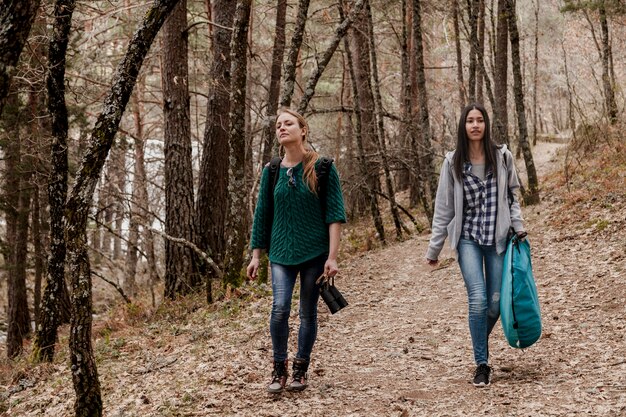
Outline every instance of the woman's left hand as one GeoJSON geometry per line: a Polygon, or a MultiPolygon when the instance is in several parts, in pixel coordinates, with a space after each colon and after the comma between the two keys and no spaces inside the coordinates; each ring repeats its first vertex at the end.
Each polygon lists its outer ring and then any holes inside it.
{"type": "Polygon", "coordinates": [[[336,259],[334,259],[328,258],[324,266],[324,275],[328,277],[334,277],[338,272],[338,267],[336,259]]]}

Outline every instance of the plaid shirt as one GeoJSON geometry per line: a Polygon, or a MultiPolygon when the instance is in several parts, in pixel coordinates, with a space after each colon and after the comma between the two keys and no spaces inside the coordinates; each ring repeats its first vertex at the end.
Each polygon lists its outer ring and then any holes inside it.
{"type": "Polygon", "coordinates": [[[475,241],[481,245],[495,245],[495,232],[497,209],[497,181],[493,174],[492,168],[486,173],[484,181],[471,172],[472,165],[468,161],[464,165],[463,183],[464,189],[464,209],[462,238],[475,241]]]}

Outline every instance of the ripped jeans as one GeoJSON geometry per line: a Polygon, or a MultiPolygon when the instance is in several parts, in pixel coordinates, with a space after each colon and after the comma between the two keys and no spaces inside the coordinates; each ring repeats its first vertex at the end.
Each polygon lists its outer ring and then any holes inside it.
{"type": "Polygon", "coordinates": [[[457,246],[458,254],[458,260],[468,296],[468,314],[470,331],[473,347],[474,357],[476,364],[488,364],[489,353],[488,346],[488,338],[500,315],[500,292],[501,288],[504,254],[498,255],[495,246],[483,246],[472,240],[460,239],[457,246]]]}

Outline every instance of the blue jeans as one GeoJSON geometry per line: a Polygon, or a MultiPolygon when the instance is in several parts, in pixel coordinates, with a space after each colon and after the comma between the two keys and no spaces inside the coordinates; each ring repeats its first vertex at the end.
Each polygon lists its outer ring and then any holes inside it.
{"type": "Polygon", "coordinates": [[[468,315],[470,332],[473,346],[475,364],[487,364],[489,356],[488,345],[488,338],[500,315],[500,294],[503,268],[504,254],[498,255],[495,246],[483,246],[472,240],[460,239],[457,247],[458,253],[458,260],[468,294],[468,315]]]}
{"type": "Polygon", "coordinates": [[[298,273],[300,273],[300,306],[299,310],[300,324],[298,339],[298,351],[296,357],[302,359],[309,360],[317,334],[317,307],[319,296],[319,286],[315,281],[324,273],[324,266],[327,259],[327,253],[298,265],[291,265],[271,264],[273,301],[270,323],[270,331],[273,348],[274,361],[285,361],[288,357],[287,351],[289,332],[289,318],[293,291],[298,273]]]}

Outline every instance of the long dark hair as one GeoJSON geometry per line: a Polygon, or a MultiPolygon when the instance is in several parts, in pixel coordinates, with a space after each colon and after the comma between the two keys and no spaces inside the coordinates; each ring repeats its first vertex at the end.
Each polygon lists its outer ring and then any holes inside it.
{"type": "Polygon", "coordinates": [[[485,155],[485,170],[487,171],[489,167],[493,167],[493,175],[497,177],[497,166],[496,151],[497,145],[492,141],[490,133],[491,131],[489,117],[485,108],[480,103],[472,103],[465,107],[462,112],[459,120],[457,136],[457,144],[455,154],[453,160],[453,169],[458,179],[462,178],[464,162],[469,161],[469,152],[468,141],[466,130],[466,122],[468,114],[471,110],[477,110],[481,112],[485,123],[485,127],[483,139],[483,143],[485,155]]]}

